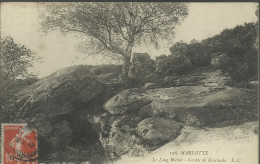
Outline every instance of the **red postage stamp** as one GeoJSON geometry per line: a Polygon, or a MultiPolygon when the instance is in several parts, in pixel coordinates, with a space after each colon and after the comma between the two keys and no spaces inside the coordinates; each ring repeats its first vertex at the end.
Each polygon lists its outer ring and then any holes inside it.
{"type": "Polygon", "coordinates": [[[2,140],[1,144],[2,150],[2,162],[0,163],[7,164],[36,164],[37,162],[38,154],[38,150],[37,133],[35,129],[31,129],[25,124],[2,124],[2,140]]]}

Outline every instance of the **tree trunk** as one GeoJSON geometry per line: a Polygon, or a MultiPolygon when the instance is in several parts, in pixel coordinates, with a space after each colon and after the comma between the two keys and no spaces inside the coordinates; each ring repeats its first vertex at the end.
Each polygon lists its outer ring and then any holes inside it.
{"type": "Polygon", "coordinates": [[[132,49],[134,44],[134,39],[132,39],[132,40],[128,42],[127,48],[126,48],[124,56],[124,60],[122,68],[122,81],[125,83],[129,83],[130,81],[129,74],[128,74],[131,62],[132,49]]]}
{"type": "Polygon", "coordinates": [[[124,82],[128,82],[129,80],[129,75],[128,74],[130,66],[131,55],[126,55],[123,62],[122,71],[122,77],[124,82]]]}
{"type": "Polygon", "coordinates": [[[129,74],[128,73],[131,63],[131,59],[132,51],[134,44],[134,39],[132,38],[129,42],[128,40],[127,48],[126,46],[124,57],[124,62],[122,68],[122,75],[121,79],[125,84],[129,84],[130,82],[129,74]]]}

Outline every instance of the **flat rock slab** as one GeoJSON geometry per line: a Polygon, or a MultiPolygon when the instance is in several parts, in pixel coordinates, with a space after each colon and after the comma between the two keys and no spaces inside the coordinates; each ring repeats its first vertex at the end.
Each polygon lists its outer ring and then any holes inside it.
{"type": "Polygon", "coordinates": [[[241,119],[245,119],[249,117],[255,117],[257,109],[256,99],[257,95],[256,92],[246,90],[227,87],[225,88],[217,88],[198,86],[192,86],[190,87],[179,87],[167,89],[162,89],[156,94],[161,93],[160,95],[168,98],[163,99],[158,99],[154,100],[151,104],[153,111],[153,116],[166,117],[172,118],[180,121],[184,122],[189,125],[202,126],[212,123],[228,120],[241,119]]]}
{"type": "Polygon", "coordinates": [[[66,68],[58,71],[45,78],[41,79],[37,82],[21,91],[15,96],[17,97],[15,106],[21,107],[18,110],[18,117],[26,118],[31,117],[36,113],[43,113],[50,117],[54,118],[60,115],[68,113],[74,110],[73,107],[73,103],[83,102],[86,103],[96,96],[101,92],[102,88],[100,84],[98,79],[90,72],[88,66],[75,66],[73,67],[66,68]]]}
{"type": "Polygon", "coordinates": [[[212,123],[222,121],[233,119],[242,119],[250,117],[256,117],[257,113],[257,92],[251,90],[226,87],[192,86],[184,86],[180,87],[165,88],[153,89],[134,89],[122,91],[105,103],[104,108],[107,111],[112,114],[121,114],[129,112],[138,112],[144,106],[150,103],[153,117],[159,117],[170,118],[184,122],[190,125],[201,126],[212,123]]]}

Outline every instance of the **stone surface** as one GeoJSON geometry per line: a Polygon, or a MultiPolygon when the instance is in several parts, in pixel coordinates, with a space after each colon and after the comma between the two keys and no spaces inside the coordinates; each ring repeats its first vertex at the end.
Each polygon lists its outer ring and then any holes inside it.
{"type": "MultiPolygon", "coordinates": [[[[135,146],[140,146],[139,148],[145,152],[151,150],[153,144],[157,148],[161,146],[170,140],[172,140],[180,134],[180,130],[182,126],[197,126],[201,127],[210,126],[217,124],[224,126],[234,123],[240,123],[257,119],[257,92],[252,89],[242,89],[229,87],[224,84],[230,80],[229,76],[222,73],[222,72],[211,67],[195,69],[191,74],[178,76],[179,80],[171,79],[177,82],[176,87],[166,88],[142,88],[128,89],[120,92],[105,103],[103,107],[109,114],[111,116],[118,117],[109,123],[105,123],[106,127],[104,131],[110,144],[117,148],[117,144],[128,145],[121,142],[119,138],[123,138],[122,140],[132,143],[129,138],[133,137],[132,139],[136,141],[135,146]],[[116,119],[130,115],[133,116],[138,116],[140,121],[137,121],[137,136],[125,135],[118,133],[114,136],[110,135],[114,130],[111,126],[116,119]],[[118,143],[112,141],[119,141],[118,143]],[[110,127],[106,125],[111,125],[110,127]]],[[[116,148],[117,151],[122,152],[127,149],[122,149],[116,148]]],[[[128,126],[131,121],[126,121],[128,126]]],[[[127,128],[122,131],[130,131],[127,128]]]]}
{"type": "MultiPolygon", "coordinates": [[[[17,93],[16,98],[15,105],[17,109],[16,121],[22,123],[26,123],[33,128],[36,128],[38,133],[39,151],[40,160],[46,160],[51,159],[52,161],[59,160],[67,146],[72,144],[74,146],[80,143],[84,145],[86,142],[79,140],[77,134],[82,140],[82,136],[86,138],[92,137],[88,143],[94,140],[93,144],[98,143],[101,145],[95,132],[91,127],[91,124],[86,120],[80,124],[80,120],[73,122],[76,118],[71,116],[70,114],[81,106],[90,103],[94,98],[100,94],[102,90],[102,86],[98,79],[89,70],[90,66],[75,66],[63,69],[62,69],[38,81],[32,85],[17,93]],[[85,134],[79,133],[79,129],[85,134]],[[94,135],[89,135],[90,132],[94,135]],[[70,115],[68,118],[65,116],[70,115]],[[92,138],[96,137],[96,140],[92,138]]],[[[87,149],[92,149],[86,146],[84,150],[87,149]]],[[[85,110],[90,110],[89,108],[85,108],[85,110]]]]}
{"type": "Polygon", "coordinates": [[[181,87],[163,88],[143,90],[125,90],[116,95],[105,104],[104,109],[113,114],[122,114],[126,112],[139,112],[142,107],[151,103],[153,113],[152,116],[170,118],[185,122],[190,125],[202,126],[207,124],[231,119],[238,120],[238,119],[251,118],[255,117],[257,113],[257,93],[251,90],[219,86],[215,87],[211,86],[183,86],[181,87]]]}
{"type": "Polygon", "coordinates": [[[141,119],[143,119],[153,117],[153,110],[151,106],[151,104],[150,104],[143,106],[139,111],[139,113],[138,114],[141,119]]]}
{"type": "Polygon", "coordinates": [[[19,108],[17,117],[29,118],[36,113],[44,113],[48,117],[54,118],[60,115],[68,113],[74,110],[73,103],[81,102],[86,103],[95,97],[101,92],[102,88],[98,80],[89,70],[89,66],[75,66],[63,69],[62,69],[54,73],[49,76],[38,81],[29,87],[23,90],[16,95],[17,99],[16,104],[19,108]]]}
{"type": "Polygon", "coordinates": [[[122,114],[126,112],[134,111],[139,110],[139,108],[145,105],[150,103],[151,101],[149,94],[145,92],[145,90],[136,88],[134,89],[128,89],[121,92],[116,95],[109,100],[104,104],[104,110],[105,110],[112,114],[122,114]]]}
{"type": "Polygon", "coordinates": [[[177,137],[180,133],[180,131],[182,127],[180,124],[175,121],[169,119],[159,118],[155,118],[149,118],[145,119],[138,124],[138,134],[142,136],[144,139],[153,144],[156,145],[163,142],[168,141],[177,137]]]}
{"type": "Polygon", "coordinates": [[[109,73],[105,74],[101,74],[96,77],[100,80],[101,83],[108,84],[119,83],[118,75],[114,73],[109,73]]]}
{"type": "Polygon", "coordinates": [[[225,74],[222,73],[221,70],[216,70],[212,72],[211,72],[208,74],[206,79],[202,80],[202,82],[203,82],[205,86],[209,86],[210,88],[210,86],[217,87],[223,86],[232,80],[231,79],[231,78],[225,74]]]}
{"type": "MultiPolygon", "coordinates": [[[[201,126],[216,122],[228,120],[237,120],[255,117],[257,107],[256,103],[256,99],[257,95],[252,91],[233,88],[219,88],[192,86],[188,87],[187,86],[183,87],[179,87],[166,89],[160,89],[161,96],[167,94],[168,98],[159,100],[159,99],[152,102],[153,115],[161,117],[167,117],[182,121],[190,125],[201,126]],[[251,95],[255,95],[254,99],[251,95]]],[[[155,96],[158,92],[154,94],[155,96]]]]}

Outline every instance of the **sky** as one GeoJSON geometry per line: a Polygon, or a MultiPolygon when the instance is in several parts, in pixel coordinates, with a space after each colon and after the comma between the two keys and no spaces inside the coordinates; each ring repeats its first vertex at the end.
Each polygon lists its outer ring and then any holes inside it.
{"type": "MultiPolygon", "coordinates": [[[[44,77],[61,68],[82,64],[90,64],[94,65],[116,63],[114,61],[99,55],[90,56],[81,53],[76,50],[76,44],[83,40],[73,35],[67,35],[63,36],[57,32],[52,32],[44,35],[39,29],[40,29],[38,14],[37,2],[1,2],[1,37],[8,36],[12,36],[16,42],[24,45],[36,53],[43,58],[41,63],[36,63],[32,71],[38,73],[39,77],[44,77]]],[[[182,24],[176,27],[175,32],[176,33],[174,41],[176,42],[180,41],[189,42],[194,39],[200,40],[219,34],[223,29],[235,27],[237,25],[241,25],[247,22],[255,22],[257,19],[255,12],[257,7],[257,3],[222,3],[218,2],[214,3],[189,3],[189,15],[182,24]]],[[[167,42],[162,41],[159,49],[156,49],[152,46],[146,45],[142,45],[134,48],[133,52],[147,52],[153,58],[162,54],[170,54],[169,48],[171,45],[167,44],[167,42]]]]}

